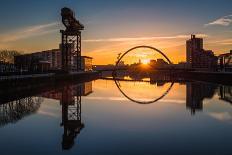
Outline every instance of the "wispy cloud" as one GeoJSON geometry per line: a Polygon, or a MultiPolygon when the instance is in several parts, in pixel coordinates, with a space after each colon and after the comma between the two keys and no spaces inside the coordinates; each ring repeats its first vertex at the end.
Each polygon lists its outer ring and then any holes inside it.
{"type": "MultiPolygon", "coordinates": [[[[190,33],[189,35],[184,34],[186,35],[182,35],[168,36],[162,36],[146,37],[137,37],[121,38],[113,38],[97,39],[87,39],[83,41],[85,42],[121,42],[136,41],[143,41],[158,40],[174,39],[186,39],[190,37],[190,33]]],[[[205,34],[195,34],[199,37],[204,37],[202,38],[209,37],[205,34]]]]}
{"type": "Polygon", "coordinates": [[[32,26],[17,30],[16,31],[7,33],[0,36],[1,37],[0,42],[4,43],[11,42],[23,39],[29,38],[35,36],[39,36],[51,33],[56,32],[58,31],[59,23],[57,22],[54,22],[46,24],[32,26]]]}
{"type": "Polygon", "coordinates": [[[227,45],[232,45],[232,39],[225,39],[221,40],[215,41],[210,42],[210,44],[214,44],[227,45]]]}
{"type": "Polygon", "coordinates": [[[232,117],[230,113],[229,112],[225,112],[217,113],[211,112],[213,113],[209,113],[210,116],[218,120],[223,121],[231,121],[232,119],[232,117]]]}
{"type": "Polygon", "coordinates": [[[232,24],[232,15],[229,15],[225,16],[215,20],[216,21],[213,21],[207,24],[205,24],[206,28],[208,26],[217,25],[224,26],[228,26],[232,24]]]}
{"type": "Polygon", "coordinates": [[[46,116],[58,118],[59,116],[55,113],[50,112],[42,110],[39,110],[37,113],[41,115],[45,115],[46,116]]]}

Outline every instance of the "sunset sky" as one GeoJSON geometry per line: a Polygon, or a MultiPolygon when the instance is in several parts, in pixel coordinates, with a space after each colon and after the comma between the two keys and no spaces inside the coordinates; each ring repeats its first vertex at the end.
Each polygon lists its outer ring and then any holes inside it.
{"type": "Polygon", "coordinates": [[[94,59],[94,64],[111,64],[115,62],[118,53],[122,53],[131,48],[138,45],[151,45],[161,50],[175,63],[185,60],[185,42],[190,36],[190,34],[198,34],[199,37],[204,37],[204,45],[205,49],[212,49],[216,55],[224,52],[228,52],[232,47],[232,0],[174,0],[170,1],[158,0],[111,0],[41,0],[37,1],[31,0],[10,0],[1,2],[0,9],[0,17],[1,21],[0,28],[0,49],[15,49],[29,53],[44,50],[58,48],[60,41],[60,35],[59,30],[64,28],[61,23],[60,9],[63,7],[69,7],[76,12],[76,18],[80,20],[84,25],[85,29],[82,34],[82,55],[92,56],[94,59]]]}

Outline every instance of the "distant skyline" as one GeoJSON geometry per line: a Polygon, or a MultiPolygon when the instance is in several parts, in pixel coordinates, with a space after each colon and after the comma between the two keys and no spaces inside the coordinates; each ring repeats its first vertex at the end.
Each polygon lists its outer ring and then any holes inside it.
{"type": "Polygon", "coordinates": [[[1,2],[0,9],[0,17],[1,21],[0,28],[0,49],[13,49],[23,51],[27,53],[35,52],[43,50],[58,48],[60,41],[60,35],[59,30],[64,28],[61,23],[60,9],[63,7],[69,7],[74,10],[76,14],[76,18],[80,20],[84,25],[85,29],[82,33],[82,55],[92,56],[94,59],[94,64],[111,64],[115,62],[118,53],[124,52],[134,46],[141,45],[148,45],[153,46],[161,50],[175,63],[181,61],[185,61],[185,41],[189,39],[191,34],[195,34],[199,37],[204,37],[204,48],[213,50],[216,55],[224,52],[228,52],[232,47],[232,0],[201,0],[196,1],[188,0],[175,0],[171,1],[155,0],[142,0],[127,1],[123,0],[111,1],[98,0],[94,1],[88,0],[83,1],[67,0],[51,0],[47,1],[43,0],[38,1],[26,0],[17,1],[15,0],[1,2]]]}

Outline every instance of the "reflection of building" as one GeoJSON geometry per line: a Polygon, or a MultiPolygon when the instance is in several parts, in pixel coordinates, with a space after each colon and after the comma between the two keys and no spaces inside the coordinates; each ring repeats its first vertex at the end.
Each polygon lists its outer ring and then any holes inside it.
{"type": "Polygon", "coordinates": [[[92,89],[92,81],[90,82],[86,82],[81,85],[81,96],[86,96],[92,93],[93,92],[92,89]]]}
{"type": "Polygon", "coordinates": [[[203,108],[203,100],[206,98],[212,98],[214,94],[217,87],[218,86],[215,86],[207,84],[195,82],[189,82],[191,83],[186,83],[186,106],[191,109],[191,113],[194,114],[196,110],[202,110],[203,108]]]}
{"type": "Polygon", "coordinates": [[[203,39],[201,38],[196,38],[195,35],[191,35],[191,39],[186,41],[186,53],[187,63],[190,64],[192,68],[215,68],[217,65],[217,58],[211,50],[204,50],[203,47],[203,39]]]}
{"type": "MultiPolygon", "coordinates": [[[[73,85],[69,86],[69,92],[73,94],[80,94],[82,96],[86,96],[92,93],[92,80],[91,82],[87,82],[75,85],[73,85]],[[77,87],[79,87],[82,89],[77,89],[77,87]]],[[[61,100],[62,98],[62,92],[59,90],[53,90],[51,91],[42,93],[41,96],[42,97],[48,98],[50,99],[61,100]]]]}
{"type": "MultiPolygon", "coordinates": [[[[15,64],[17,68],[23,71],[43,71],[56,70],[60,70],[62,67],[62,58],[61,54],[60,49],[54,49],[50,50],[39,52],[28,54],[23,55],[15,56],[15,64]]],[[[82,65],[81,68],[83,71],[87,71],[92,70],[92,58],[90,57],[83,56],[81,57],[81,61],[82,65]]],[[[72,54],[69,54],[69,58],[66,60],[69,61],[72,66],[68,66],[73,70],[76,68],[77,62],[77,56],[72,54]]],[[[70,44],[70,50],[67,51],[71,51],[72,46],[70,44]]]]}
{"type": "Polygon", "coordinates": [[[220,89],[219,93],[220,99],[230,103],[231,105],[232,103],[232,87],[228,86],[220,86],[220,87],[219,91],[220,89]]]}

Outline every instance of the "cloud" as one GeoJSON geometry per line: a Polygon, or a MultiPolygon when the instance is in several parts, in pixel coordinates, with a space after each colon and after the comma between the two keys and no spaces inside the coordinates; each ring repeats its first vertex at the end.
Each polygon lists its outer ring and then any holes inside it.
{"type": "Polygon", "coordinates": [[[227,45],[232,45],[232,39],[225,39],[221,40],[211,42],[209,43],[214,44],[227,45]]]}
{"type": "Polygon", "coordinates": [[[58,118],[59,116],[57,114],[50,112],[41,110],[40,109],[37,113],[41,115],[45,115],[46,116],[58,118]]]}
{"type": "Polygon", "coordinates": [[[207,24],[205,24],[206,28],[208,26],[217,25],[224,26],[228,26],[232,24],[232,15],[227,15],[229,16],[225,16],[215,20],[216,21],[213,21],[207,24]]]}
{"type": "Polygon", "coordinates": [[[218,120],[223,121],[231,121],[232,119],[232,118],[231,114],[227,112],[223,112],[219,113],[213,112],[214,113],[209,113],[210,116],[218,120]]]}
{"type": "Polygon", "coordinates": [[[232,39],[226,39],[219,42],[219,43],[223,45],[232,45],[232,39]]]}
{"type": "MultiPolygon", "coordinates": [[[[113,38],[97,39],[88,39],[82,41],[86,42],[121,42],[136,41],[143,41],[158,40],[174,39],[185,39],[190,38],[190,35],[188,35],[184,34],[186,35],[182,35],[168,36],[164,36],[148,37],[137,37],[121,38],[113,38]]],[[[195,34],[199,37],[204,37],[202,38],[209,37],[205,34],[195,34]]]]}
{"type": "Polygon", "coordinates": [[[5,43],[11,42],[23,39],[29,38],[35,36],[39,36],[51,33],[56,32],[58,31],[59,23],[57,22],[54,22],[50,23],[41,25],[37,25],[25,28],[8,33],[0,36],[1,37],[0,42],[5,43]]]}

